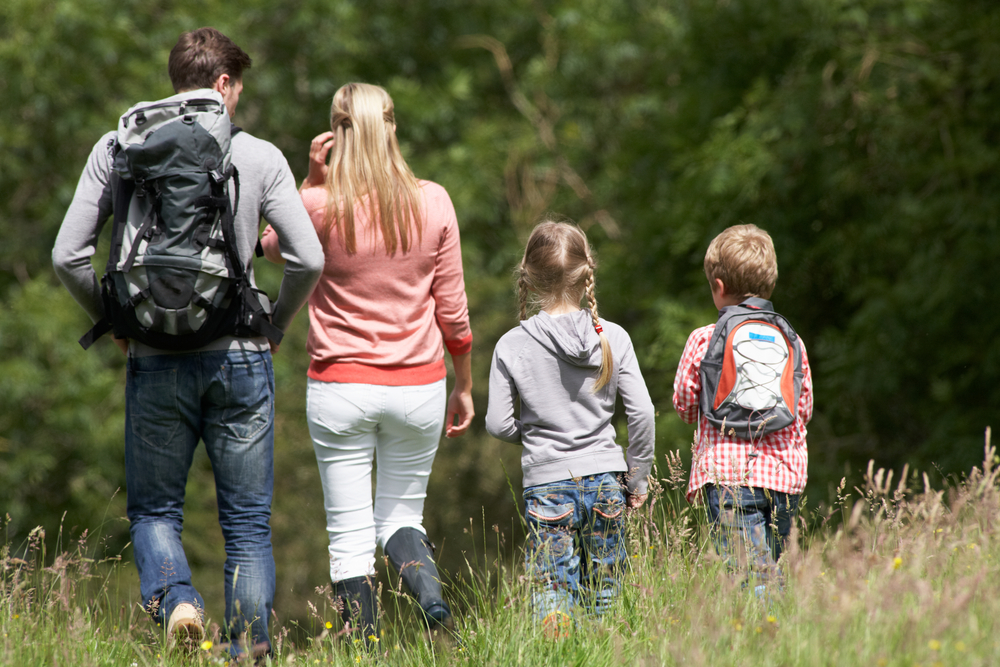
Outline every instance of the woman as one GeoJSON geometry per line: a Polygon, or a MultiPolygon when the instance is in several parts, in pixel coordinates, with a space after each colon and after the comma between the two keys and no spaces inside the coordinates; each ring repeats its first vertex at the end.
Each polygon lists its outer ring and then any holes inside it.
{"type": "MultiPolygon", "coordinates": [[[[463,435],[473,418],[470,331],[456,216],[449,196],[439,184],[416,179],[399,152],[391,97],[379,86],[351,83],[337,91],[331,108],[331,130],[316,137],[311,143],[309,173],[300,194],[325,247],[325,271],[309,301],[310,326],[307,416],[324,490],[331,572],[335,595],[343,600],[342,619],[366,638],[375,632],[376,605],[373,580],[377,541],[421,606],[428,629],[453,628],[450,609],[445,601],[422,520],[426,488],[443,426],[448,437],[463,435]],[[442,341],[452,356],[457,382],[447,401],[442,341]],[[376,492],[372,502],[371,479],[373,457],[377,457],[376,492]]],[[[261,239],[268,259],[280,263],[279,240],[269,226],[261,239]]]]}

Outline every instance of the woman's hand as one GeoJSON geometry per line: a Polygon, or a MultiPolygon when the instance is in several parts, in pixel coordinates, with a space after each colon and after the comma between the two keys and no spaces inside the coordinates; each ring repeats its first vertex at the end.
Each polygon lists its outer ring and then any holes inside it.
{"type": "Polygon", "coordinates": [[[314,187],[325,185],[328,167],[326,162],[330,149],[333,145],[334,141],[334,133],[330,130],[315,137],[312,141],[310,146],[308,175],[302,187],[314,187]]]}
{"type": "Polygon", "coordinates": [[[451,393],[447,404],[445,437],[452,438],[463,435],[471,424],[474,414],[474,410],[471,389],[464,391],[456,387],[451,393]],[[458,422],[454,423],[457,415],[458,422]]]}
{"type": "Polygon", "coordinates": [[[455,385],[449,397],[446,414],[446,437],[451,438],[463,435],[469,427],[475,414],[472,397],[471,353],[459,355],[452,355],[453,365],[456,380],[455,385]],[[458,423],[454,423],[457,415],[458,423]]]}

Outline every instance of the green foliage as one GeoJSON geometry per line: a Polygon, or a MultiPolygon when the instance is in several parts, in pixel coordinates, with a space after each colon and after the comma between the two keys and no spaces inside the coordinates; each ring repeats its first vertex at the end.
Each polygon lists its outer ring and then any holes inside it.
{"type": "MultiPolygon", "coordinates": [[[[997,168],[1000,7],[987,0],[777,0],[651,0],[514,2],[427,0],[246,1],[234,12],[231,3],[87,0],[7,0],[0,8],[0,236],[0,284],[3,403],[0,409],[0,498],[11,510],[17,532],[62,515],[79,526],[121,516],[121,422],[121,360],[110,346],[85,354],[74,345],[87,323],[50,277],[48,254],[92,143],[132,104],[170,94],[166,57],[180,31],[215,24],[254,57],[236,119],[246,130],[281,147],[298,177],[304,176],[309,139],[327,128],[329,102],[337,87],[353,79],[381,83],[394,95],[400,142],[416,175],[444,184],[458,209],[474,336],[477,417],[469,436],[443,443],[430,487],[426,521],[448,570],[460,569],[470,546],[468,520],[507,526],[518,513],[519,449],[489,439],[482,428],[488,362],[494,342],[517,321],[510,275],[531,225],[547,210],[569,215],[586,228],[600,259],[597,284],[602,313],[630,330],[658,411],[659,451],[688,450],[691,434],[671,410],[673,371],[688,331],[715,318],[701,266],[707,242],[727,225],[751,221],[773,234],[782,272],[773,300],[807,342],[816,388],[816,413],[810,428],[810,494],[821,495],[844,473],[872,457],[898,469],[906,460],[950,474],[970,469],[978,454],[979,435],[1000,403],[1000,318],[988,308],[993,259],[1000,254],[1000,172],[997,168]]],[[[303,619],[303,596],[326,579],[322,502],[304,418],[305,319],[301,315],[275,362],[279,389],[275,532],[280,580],[291,582],[280,607],[303,619]]],[[[221,559],[209,465],[197,458],[189,487],[187,537],[200,578],[216,581],[221,559]]],[[[280,274],[262,264],[257,270],[273,295],[280,274]]]]}
{"type": "Polygon", "coordinates": [[[38,525],[54,527],[63,523],[69,527],[99,526],[122,547],[127,539],[127,524],[115,520],[123,515],[124,462],[120,452],[124,414],[124,357],[110,345],[84,356],[75,340],[89,327],[89,321],[67,293],[43,277],[7,289],[4,300],[6,313],[0,320],[0,395],[5,403],[0,415],[0,504],[11,518],[10,531],[22,534],[38,525]]]}

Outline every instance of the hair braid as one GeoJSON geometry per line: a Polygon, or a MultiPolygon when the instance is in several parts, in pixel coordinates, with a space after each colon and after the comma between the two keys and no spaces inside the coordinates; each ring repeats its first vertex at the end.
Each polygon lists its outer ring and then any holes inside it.
{"type": "Polygon", "coordinates": [[[523,321],[527,319],[529,288],[529,281],[526,269],[523,260],[518,269],[517,291],[519,306],[519,319],[523,321]]]}
{"type": "Polygon", "coordinates": [[[602,360],[599,375],[594,386],[594,392],[598,391],[608,384],[611,379],[613,370],[613,358],[610,343],[600,323],[595,290],[595,282],[594,271],[596,263],[588,252],[587,259],[588,263],[585,289],[592,321],[600,340],[602,352],[602,360]]]}

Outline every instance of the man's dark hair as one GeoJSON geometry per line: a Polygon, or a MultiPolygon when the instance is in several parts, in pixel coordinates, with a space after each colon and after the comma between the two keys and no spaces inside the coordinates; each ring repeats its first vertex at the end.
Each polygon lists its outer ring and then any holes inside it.
{"type": "Polygon", "coordinates": [[[204,27],[180,35],[177,43],[171,51],[168,62],[168,72],[175,92],[211,87],[221,74],[227,74],[232,80],[241,80],[243,71],[251,67],[251,58],[229,38],[214,28],[204,27]]]}

